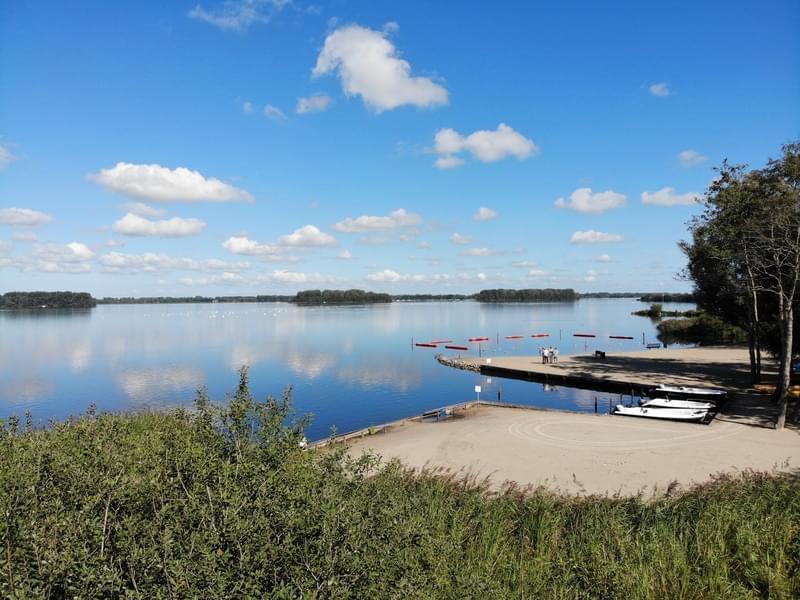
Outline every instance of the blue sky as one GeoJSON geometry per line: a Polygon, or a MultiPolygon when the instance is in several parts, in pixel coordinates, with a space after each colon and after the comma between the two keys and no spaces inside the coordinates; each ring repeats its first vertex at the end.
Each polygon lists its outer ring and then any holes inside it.
{"type": "Polygon", "coordinates": [[[675,242],[687,236],[685,223],[700,210],[696,202],[724,158],[758,167],[800,134],[800,7],[795,1],[737,2],[402,3],[197,0],[190,2],[0,3],[0,289],[87,290],[98,296],[291,293],[299,289],[356,287],[397,292],[470,292],[489,287],[571,287],[583,291],[685,290],[690,284],[674,279],[684,262],[675,242]]]}

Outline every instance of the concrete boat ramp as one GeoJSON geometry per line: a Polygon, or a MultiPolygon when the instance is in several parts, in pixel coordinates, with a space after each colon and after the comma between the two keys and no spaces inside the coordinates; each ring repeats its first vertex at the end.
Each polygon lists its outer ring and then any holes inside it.
{"type": "Polygon", "coordinates": [[[543,364],[538,356],[454,357],[442,357],[439,361],[446,365],[479,372],[484,375],[510,378],[629,394],[639,394],[643,389],[660,384],[721,388],[733,391],[743,391],[748,387],[750,379],[748,350],[742,347],[721,347],[717,346],[679,349],[655,349],[633,352],[607,353],[602,358],[594,355],[562,356],[556,364],[543,364]]]}

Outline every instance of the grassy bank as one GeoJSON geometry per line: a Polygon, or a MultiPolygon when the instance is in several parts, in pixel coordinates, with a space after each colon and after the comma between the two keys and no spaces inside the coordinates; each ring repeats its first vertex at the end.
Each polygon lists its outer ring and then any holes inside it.
{"type": "Polygon", "coordinates": [[[800,591],[800,483],[797,479],[753,474],[737,479],[722,479],[688,492],[646,501],[639,498],[566,498],[540,490],[524,492],[512,488],[490,496],[478,482],[459,480],[438,472],[412,476],[396,463],[377,471],[374,458],[347,459],[341,448],[322,453],[299,449],[302,423],[284,426],[290,411],[288,398],[254,403],[244,376],[226,409],[212,407],[201,394],[195,410],[127,415],[89,415],[43,430],[7,423],[0,438],[0,597],[189,597],[516,598],[547,597],[704,598],[795,597],[800,591]]]}

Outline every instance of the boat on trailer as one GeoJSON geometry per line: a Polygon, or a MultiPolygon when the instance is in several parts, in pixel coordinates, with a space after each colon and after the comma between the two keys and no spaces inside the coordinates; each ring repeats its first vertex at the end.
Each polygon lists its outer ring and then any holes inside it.
{"type": "Polygon", "coordinates": [[[704,409],[657,408],[637,406],[639,407],[627,407],[618,403],[613,414],[617,415],[660,419],[665,420],[673,420],[695,422],[699,422],[705,420],[708,415],[708,410],[704,409]]]}
{"type": "Polygon", "coordinates": [[[720,400],[725,398],[727,394],[725,390],[710,388],[702,388],[682,386],[674,386],[661,384],[649,390],[651,396],[668,396],[666,397],[689,399],[694,398],[711,399],[720,400]]]}
{"type": "Polygon", "coordinates": [[[639,403],[641,407],[675,409],[686,409],[711,410],[716,408],[716,404],[712,402],[693,400],[666,398],[642,398],[639,403]]]}

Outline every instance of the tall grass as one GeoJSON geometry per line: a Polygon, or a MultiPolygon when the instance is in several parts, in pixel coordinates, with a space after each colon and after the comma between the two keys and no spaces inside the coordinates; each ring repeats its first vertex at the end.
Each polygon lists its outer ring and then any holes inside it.
{"type": "Polygon", "coordinates": [[[299,448],[304,422],[291,420],[290,395],[260,403],[251,398],[244,369],[239,387],[224,408],[212,406],[201,392],[194,410],[124,415],[90,414],[40,430],[11,421],[0,432],[0,596],[11,598],[51,597],[300,598],[789,598],[800,595],[800,483],[795,477],[755,474],[718,480],[670,498],[577,498],[511,486],[491,494],[480,481],[460,479],[442,472],[410,473],[396,462],[379,468],[376,457],[348,458],[343,447],[305,451],[299,448]]]}

